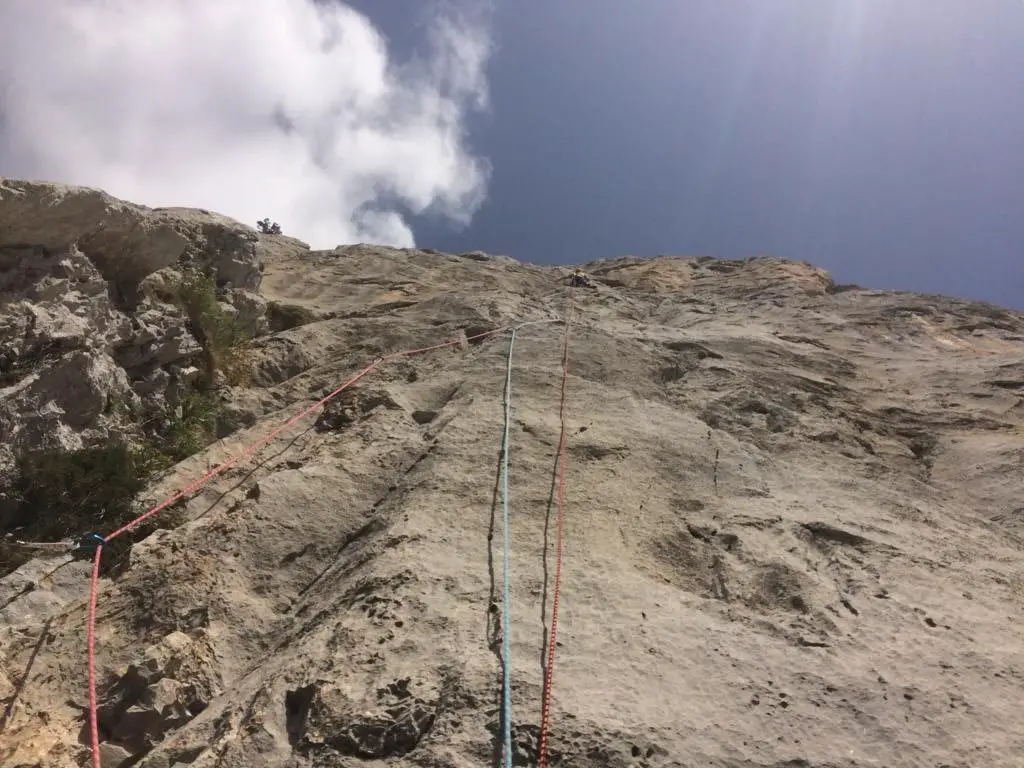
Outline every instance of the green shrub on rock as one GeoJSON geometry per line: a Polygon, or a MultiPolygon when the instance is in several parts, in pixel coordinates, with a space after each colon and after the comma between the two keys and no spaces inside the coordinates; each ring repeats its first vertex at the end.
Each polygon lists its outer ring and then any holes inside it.
{"type": "MultiPolygon", "coordinates": [[[[14,503],[7,505],[0,521],[0,532],[12,532],[16,539],[34,542],[56,542],[69,539],[78,540],[91,533],[108,534],[135,518],[140,512],[136,499],[156,473],[171,463],[167,456],[149,446],[135,447],[117,443],[68,452],[55,450],[29,452],[19,457],[7,491],[14,503]]],[[[174,527],[182,522],[181,516],[168,511],[111,542],[105,549],[105,571],[128,551],[132,544],[159,527],[174,527]]],[[[0,552],[0,575],[19,566],[26,558],[16,553],[12,557],[0,552]]]]}
{"type": "Polygon", "coordinates": [[[248,383],[247,371],[250,361],[249,348],[250,336],[241,326],[232,312],[224,308],[219,301],[214,276],[195,270],[190,270],[179,287],[178,300],[188,316],[193,332],[204,350],[204,389],[212,386],[214,372],[219,371],[223,373],[228,384],[243,385],[248,383]]]}
{"type": "Polygon", "coordinates": [[[158,466],[152,453],[133,449],[124,445],[114,444],[70,452],[52,450],[27,453],[18,458],[14,485],[18,506],[14,520],[5,521],[4,528],[23,528],[20,538],[38,541],[56,541],[85,534],[91,531],[118,527],[134,516],[134,501],[158,466]]]}
{"type": "Polygon", "coordinates": [[[214,396],[206,393],[193,392],[171,417],[167,438],[166,452],[173,460],[182,460],[204,449],[216,439],[218,420],[221,414],[221,405],[214,396]]]}

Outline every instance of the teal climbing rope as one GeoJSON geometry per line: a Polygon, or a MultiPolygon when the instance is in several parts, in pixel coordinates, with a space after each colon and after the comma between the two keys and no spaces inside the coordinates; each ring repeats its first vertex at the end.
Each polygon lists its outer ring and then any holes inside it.
{"type": "Polygon", "coordinates": [[[505,768],[512,768],[511,711],[511,630],[510,605],[510,581],[509,562],[510,558],[509,535],[509,492],[508,488],[509,464],[509,440],[511,417],[511,382],[513,349],[516,337],[517,327],[512,327],[509,343],[504,394],[504,427],[501,470],[502,478],[503,552],[503,601],[502,634],[503,648],[502,655],[503,677],[503,758],[505,768]]]}

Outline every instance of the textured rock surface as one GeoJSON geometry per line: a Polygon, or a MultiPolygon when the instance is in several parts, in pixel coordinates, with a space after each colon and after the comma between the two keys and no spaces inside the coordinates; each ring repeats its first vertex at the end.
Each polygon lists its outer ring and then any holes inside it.
{"type": "Polygon", "coordinates": [[[261,247],[255,230],[221,216],[194,209],[150,209],[120,201],[97,190],[0,178],[0,471],[10,464],[14,453],[42,448],[76,449],[130,433],[139,422],[150,419],[189,389],[202,351],[182,311],[168,300],[168,290],[188,263],[212,270],[225,295],[226,305],[244,329],[256,336],[269,330],[265,301],[259,294],[261,247]]]}
{"type": "Polygon", "coordinates": [[[172,208],[152,209],[115,199],[99,190],[61,185],[0,178],[0,248],[29,244],[56,253],[74,244],[97,266],[104,277],[130,293],[144,278],[162,269],[176,265],[182,257],[202,258],[213,266],[220,280],[237,288],[255,290],[259,285],[259,238],[253,229],[220,215],[197,209],[172,208]]]}
{"type": "MultiPolygon", "coordinates": [[[[554,686],[551,743],[552,766],[807,768],[1019,766],[1024,742],[1019,706],[1024,690],[1024,472],[1024,318],[1018,313],[954,299],[835,286],[823,271],[793,261],[625,258],[586,265],[596,288],[578,293],[570,359],[565,565],[554,686]]],[[[389,362],[198,492],[185,506],[188,522],[134,546],[129,567],[102,583],[97,638],[102,737],[114,758],[147,767],[492,766],[499,744],[501,544],[495,501],[507,333],[389,362]]],[[[476,253],[459,256],[358,246],[317,253],[286,237],[263,243],[262,290],[274,332],[255,341],[253,386],[231,393],[240,430],[180,465],[147,494],[160,500],[281,424],[384,353],[432,345],[517,322],[557,320],[566,313],[565,269],[538,268],[476,253]]],[[[535,765],[542,684],[541,661],[554,584],[552,478],[558,441],[562,324],[541,322],[521,329],[515,355],[511,449],[513,715],[517,765],[535,765]]],[[[0,735],[0,762],[12,765],[85,765],[84,573],[76,596],[65,578],[7,598],[0,616],[0,694],[14,711],[0,735]]],[[[106,307],[70,336],[94,337],[106,307]]],[[[24,317],[47,304],[25,293],[24,317]]]]}

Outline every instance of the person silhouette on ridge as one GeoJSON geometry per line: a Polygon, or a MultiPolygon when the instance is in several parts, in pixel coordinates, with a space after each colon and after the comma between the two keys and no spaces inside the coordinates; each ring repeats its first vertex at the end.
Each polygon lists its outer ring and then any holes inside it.
{"type": "Polygon", "coordinates": [[[569,283],[571,287],[592,287],[592,284],[581,268],[576,268],[571,275],[569,283]]]}

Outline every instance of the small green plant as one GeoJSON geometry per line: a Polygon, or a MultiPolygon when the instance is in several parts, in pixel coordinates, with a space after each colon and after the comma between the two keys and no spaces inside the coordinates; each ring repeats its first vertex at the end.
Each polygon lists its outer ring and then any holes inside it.
{"type": "Polygon", "coordinates": [[[215,280],[212,276],[192,269],[186,275],[179,288],[178,299],[189,318],[193,331],[203,348],[205,366],[203,388],[208,389],[212,385],[214,371],[221,371],[229,385],[242,386],[248,384],[250,361],[249,343],[252,337],[240,326],[233,314],[221,306],[217,296],[215,280]]]}
{"type": "Polygon", "coordinates": [[[257,221],[257,227],[262,234],[273,234],[277,235],[282,233],[280,225],[276,222],[271,222],[269,218],[265,218],[257,221]]]}
{"type": "Polygon", "coordinates": [[[216,430],[221,407],[215,397],[206,393],[194,392],[179,406],[181,411],[175,411],[171,416],[165,451],[173,460],[182,460],[202,450],[216,439],[216,430]]]}
{"type": "MultiPolygon", "coordinates": [[[[106,535],[134,519],[144,511],[138,504],[138,496],[160,471],[172,465],[173,459],[150,442],[135,446],[114,443],[70,452],[55,450],[29,452],[19,457],[7,491],[9,499],[0,518],[0,532],[14,532],[17,539],[36,542],[81,541],[90,533],[106,535]]],[[[108,576],[122,566],[132,545],[160,528],[176,528],[187,520],[182,507],[172,506],[124,533],[104,546],[103,573],[108,576]]],[[[0,547],[0,576],[9,573],[28,559],[28,554],[15,551],[6,553],[0,547]]],[[[89,548],[81,548],[75,553],[83,558],[91,555],[89,548]]]]}
{"type": "MultiPolygon", "coordinates": [[[[78,540],[90,533],[108,534],[136,517],[140,512],[136,503],[137,497],[157,472],[169,465],[167,457],[150,446],[137,447],[115,443],[69,452],[54,450],[29,452],[19,457],[7,492],[12,502],[0,522],[0,531],[16,531],[16,538],[29,541],[52,542],[70,539],[78,540]]],[[[140,526],[109,544],[109,553],[112,557],[123,555],[133,542],[159,527],[168,527],[182,523],[181,515],[171,515],[162,520],[140,526]]],[[[0,573],[8,572],[19,565],[22,560],[0,558],[0,573]]]]}
{"type": "Polygon", "coordinates": [[[17,462],[14,490],[18,503],[12,519],[5,521],[4,528],[23,528],[22,538],[41,541],[55,541],[84,534],[96,529],[117,527],[132,518],[133,502],[155,469],[152,456],[124,445],[114,444],[70,452],[55,450],[32,452],[22,455],[17,462]]]}

